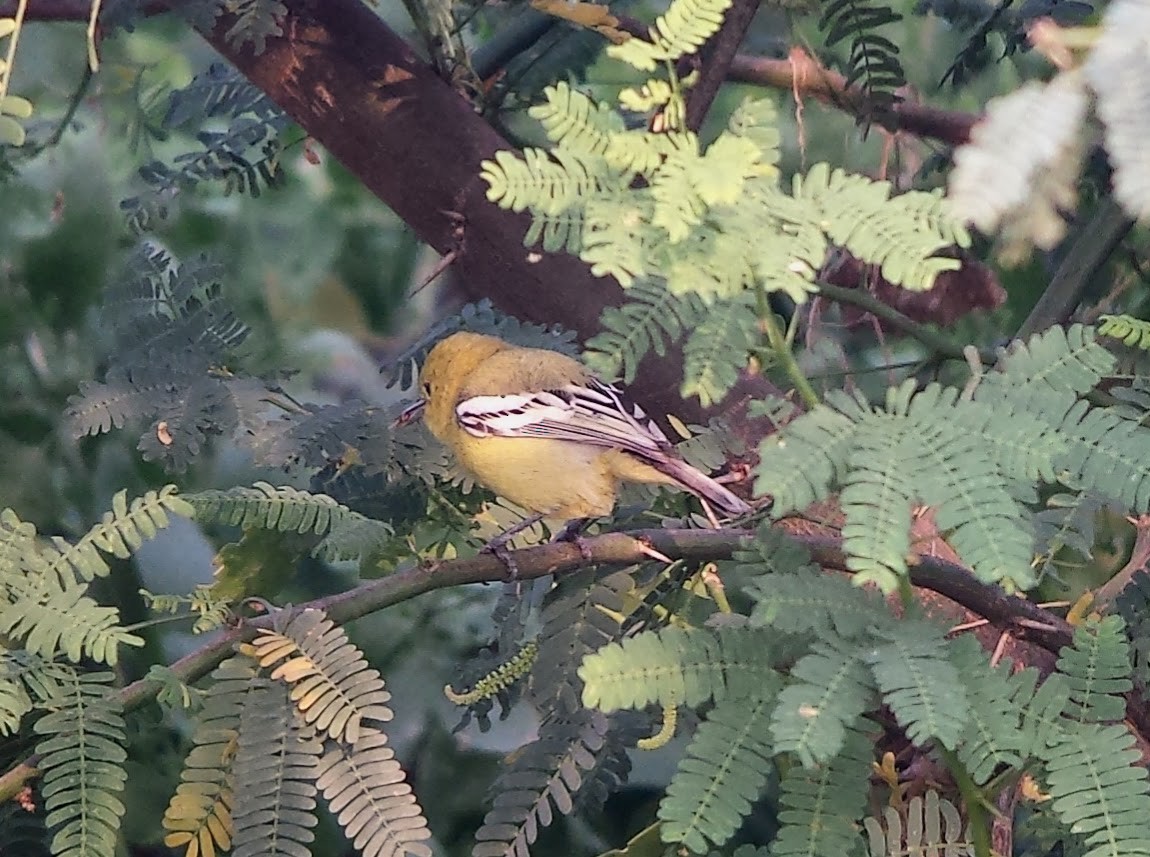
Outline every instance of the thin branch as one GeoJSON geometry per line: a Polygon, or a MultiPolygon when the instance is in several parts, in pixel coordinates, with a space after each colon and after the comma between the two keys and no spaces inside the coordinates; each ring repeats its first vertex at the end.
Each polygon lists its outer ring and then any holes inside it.
{"type": "MultiPolygon", "coordinates": [[[[965,346],[931,326],[914,321],[878,299],[864,288],[847,288],[819,281],[819,294],[837,302],[849,304],[861,308],[920,342],[940,357],[957,360],[965,360],[965,346]]],[[[984,365],[993,365],[997,360],[997,355],[989,349],[980,349],[979,355],[984,365]]]]}
{"type": "Polygon", "coordinates": [[[56,127],[46,140],[40,146],[40,150],[54,147],[59,144],[75,117],[84,99],[90,88],[94,75],[90,66],[86,64],[79,84],[75,88],[63,115],[56,127]]]}
{"type": "Polygon", "coordinates": [[[513,59],[531,48],[558,24],[558,19],[530,8],[523,8],[512,22],[497,29],[487,41],[475,49],[471,56],[472,68],[480,80],[486,80],[506,67],[513,59]]]}
{"type": "Polygon", "coordinates": [[[969,141],[971,129],[981,118],[980,114],[944,110],[904,100],[882,107],[871,102],[861,88],[850,86],[842,75],[828,69],[800,48],[792,48],[788,59],[778,59],[740,55],[735,57],[728,71],[728,79],[793,92],[799,97],[806,96],[850,113],[860,120],[872,121],[892,132],[900,131],[958,146],[969,141]]]}
{"type": "Polygon", "coordinates": [[[1073,240],[1064,248],[1062,260],[1049,284],[1017,332],[1016,338],[1023,339],[1067,320],[1083,297],[1095,277],[1133,226],[1133,222],[1112,197],[1108,194],[1101,199],[1089,220],[1082,224],[1073,240]]]}
{"type": "Polygon", "coordinates": [[[769,303],[765,289],[760,283],[756,285],[757,308],[760,326],[764,332],[767,348],[784,371],[807,407],[813,408],[820,404],[820,398],[796,360],[789,343],[780,326],[777,318],[769,303]]]}

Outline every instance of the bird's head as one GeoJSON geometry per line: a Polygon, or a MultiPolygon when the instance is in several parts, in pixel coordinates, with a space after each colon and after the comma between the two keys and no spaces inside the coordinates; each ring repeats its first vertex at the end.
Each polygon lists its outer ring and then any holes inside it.
{"type": "Polygon", "coordinates": [[[458,403],[459,394],[471,373],[488,357],[508,347],[507,343],[496,337],[464,331],[450,335],[439,342],[430,350],[420,372],[419,383],[420,400],[404,412],[400,422],[409,422],[422,414],[429,429],[437,438],[443,439],[455,422],[455,408],[458,403]]]}

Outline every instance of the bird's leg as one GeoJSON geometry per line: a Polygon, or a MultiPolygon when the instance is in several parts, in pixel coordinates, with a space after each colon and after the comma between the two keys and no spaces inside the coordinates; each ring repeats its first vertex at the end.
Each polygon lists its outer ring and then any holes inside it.
{"type": "Polygon", "coordinates": [[[581,556],[585,561],[590,562],[593,557],[591,550],[582,536],[589,526],[595,519],[591,517],[573,519],[567,522],[561,531],[553,537],[552,542],[572,542],[578,549],[581,556]]]}
{"type": "Polygon", "coordinates": [[[490,553],[498,559],[506,568],[508,572],[508,580],[515,580],[518,576],[518,568],[511,552],[506,548],[509,541],[517,535],[542,520],[543,514],[533,514],[493,538],[482,548],[482,552],[490,553]]]}

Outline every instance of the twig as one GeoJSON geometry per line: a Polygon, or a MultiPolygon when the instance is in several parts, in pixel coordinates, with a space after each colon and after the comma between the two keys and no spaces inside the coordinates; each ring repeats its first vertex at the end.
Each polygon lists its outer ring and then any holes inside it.
{"type": "MultiPolygon", "coordinates": [[[[864,288],[846,288],[819,281],[819,294],[840,303],[850,304],[865,310],[917,340],[941,357],[957,360],[965,360],[964,346],[932,327],[916,322],[878,299],[864,288]]],[[[981,349],[977,352],[984,365],[993,365],[997,360],[997,355],[988,349],[981,349]]]]}
{"type": "Polygon", "coordinates": [[[429,273],[423,278],[421,282],[408,292],[406,297],[409,299],[414,297],[434,281],[455,261],[459,254],[458,249],[453,249],[437,261],[435,265],[429,273]]]}
{"type": "Polygon", "coordinates": [[[91,67],[86,64],[80,82],[72,94],[64,114],[54,130],[40,146],[40,150],[54,147],[60,142],[77,113],[90,86],[94,76],[91,67]]]}
{"type": "Polygon", "coordinates": [[[86,31],[88,56],[88,69],[95,74],[99,69],[99,59],[97,46],[98,30],[98,21],[102,5],[102,0],[91,0],[88,22],[86,31]]]}
{"type": "Polygon", "coordinates": [[[924,138],[935,139],[953,146],[961,145],[969,141],[971,129],[981,118],[980,114],[945,110],[907,101],[898,101],[887,107],[878,107],[869,100],[863,90],[850,86],[842,75],[828,69],[800,48],[793,48],[787,58],[779,59],[741,55],[734,57],[728,72],[729,79],[792,92],[797,97],[806,96],[851,113],[859,119],[872,121],[892,132],[902,131],[924,138]]]}
{"type": "Polygon", "coordinates": [[[812,374],[808,378],[813,382],[840,378],[844,378],[885,372],[892,373],[897,370],[920,367],[927,362],[923,357],[916,358],[880,364],[874,366],[850,367],[812,374]]]}
{"type": "Polygon", "coordinates": [[[507,26],[497,29],[491,38],[473,52],[471,59],[473,69],[480,80],[486,80],[506,67],[512,59],[531,48],[558,24],[558,19],[530,8],[523,8],[507,26]]]}
{"type": "Polygon", "coordinates": [[[1016,338],[1023,339],[1066,320],[1080,301],[1094,277],[1132,227],[1133,223],[1110,194],[1101,199],[1096,210],[1065,249],[1062,261],[1047,287],[1017,332],[1016,338]]]}
{"type": "Polygon", "coordinates": [[[1131,582],[1138,573],[1144,571],[1150,562],[1150,515],[1141,515],[1136,517],[1128,517],[1127,521],[1135,527],[1135,542],[1130,552],[1130,557],[1122,569],[1094,592],[1094,603],[1103,609],[1109,606],[1131,582]]]}
{"type": "Polygon", "coordinates": [[[767,348],[781,366],[808,408],[813,408],[820,404],[820,398],[798,364],[790,345],[779,324],[776,316],[768,301],[763,285],[757,284],[757,306],[759,322],[767,341],[767,348]]]}
{"type": "Polygon", "coordinates": [[[944,764],[953,777],[964,802],[974,846],[975,857],[991,857],[990,831],[990,825],[980,791],[964,764],[959,759],[956,752],[940,744],[938,750],[944,764]]]}

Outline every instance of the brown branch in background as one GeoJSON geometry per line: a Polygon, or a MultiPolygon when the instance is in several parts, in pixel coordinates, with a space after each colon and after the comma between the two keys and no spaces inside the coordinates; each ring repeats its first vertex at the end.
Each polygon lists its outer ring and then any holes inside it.
{"type": "MultiPolygon", "coordinates": [[[[222,16],[205,39],[405,222],[419,238],[443,256],[457,250],[453,265],[457,286],[467,300],[489,299],[500,309],[527,321],[562,325],[584,339],[598,333],[602,309],[625,301],[624,291],[613,278],[594,276],[583,261],[569,254],[532,252],[521,243],[529,223],[529,215],[505,210],[488,202],[479,164],[513,147],[475,110],[473,104],[417,56],[414,50],[361,0],[285,0],[280,36],[268,36],[264,51],[257,55],[251,45],[238,46],[227,36],[235,22],[231,16],[222,16]],[[465,250],[460,252],[459,229],[466,235],[465,250]]],[[[763,377],[749,378],[726,402],[705,410],[696,398],[683,399],[679,392],[682,375],[682,352],[672,348],[665,356],[647,355],[630,390],[651,414],[672,414],[689,423],[705,423],[751,393],[756,399],[779,392],[763,377]]],[[[88,0],[32,0],[31,9],[44,20],[87,17],[88,0]]],[[[0,0],[0,11],[12,1],[0,0]]]]}
{"type": "MultiPolygon", "coordinates": [[[[88,22],[92,7],[92,0],[31,0],[25,17],[25,21],[64,22],[88,22]]],[[[150,16],[169,11],[171,7],[169,0],[152,0],[141,5],[140,12],[143,16],[150,16]]],[[[10,17],[16,8],[17,0],[3,0],[0,4],[0,17],[10,17]]]]}
{"type": "Polygon", "coordinates": [[[945,110],[907,101],[897,101],[887,109],[873,105],[861,88],[849,86],[842,75],[827,68],[800,48],[795,47],[786,60],[740,55],[735,57],[728,71],[729,80],[792,91],[800,97],[806,96],[850,113],[860,120],[872,121],[891,131],[903,131],[920,137],[933,139],[955,146],[968,142],[973,125],[981,118],[978,114],[945,110]]]}
{"type": "Polygon", "coordinates": [[[1135,223],[1114,199],[1111,192],[1102,197],[1089,217],[1082,217],[1071,238],[1064,242],[1060,262],[1052,278],[1015,335],[1019,339],[1025,339],[1054,325],[1066,322],[1135,223]]]}
{"type": "MultiPolygon", "coordinates": [[[[951,337],[948,333],[933,326],[916,321],[862,287],[847,287],[824,281],[818,281],[819,295],[835,302],[855,307],[908,336],[917,340],[937,356],[954,360],[965,360],[964,343],[951,337]]],[[[983,364],[990,366],[996,362],[997,357],[993,349],[985,348],[979,351],[983,364]]]]}
{"type": "MultiPolygon", "coordinates": [[[[877,111],[859,88],[848,87],[843,76],[826,68],[799,48],[794,48],[786,60],[735,53],[756,9],[754,3],[736,3],[720,31],[704,50],[702,75],[688,99],[688,126],[697,129],[724,80],[756,85],[795,92],[847,111],[861,119],[872,119],[889,130],[904,132],[954,145],[968,142],[971,127],[980,117],[976,114],[946,110],[911,102],[899,102],[887,111],[877,111]]],[[[25,19],[31,21],[86,22],[91,6],[90,0],[32,0],[25,19]]],[[[639,38],[647,37],[648,27],[629,16],[619,16],[620,28],[639,38]]],[[[144,17],[169,11],[169,0],[152,0],[141,7],[144,17]]],[[[17,0],[0,0],[0,17],[12,16],[17,0]]],[[[539,15],[526,9],[524,15],[539,15]]]]}
{"type": "Polygon", "coordinates": [[[729,69],[759,7],[759,0],[735,0],[725,14],[723,23],[719,30],[702,48],[700,57],[701,67],[700,77],[688,93],[686,101],[686,124],[689,129],[698,131],[728,74],[729,69]]]}

